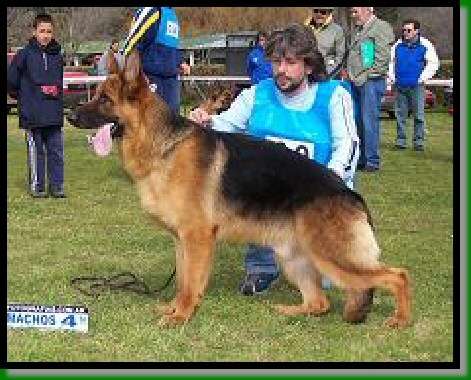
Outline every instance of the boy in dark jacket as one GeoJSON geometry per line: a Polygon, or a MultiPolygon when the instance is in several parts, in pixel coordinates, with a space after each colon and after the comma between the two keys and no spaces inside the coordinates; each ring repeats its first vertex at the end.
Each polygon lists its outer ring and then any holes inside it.
{"type": "Polygon", "coordinates": [[[33,24],[33,36],[25,47],[16,54],[8,70],[7,82],[9,94],[18,99],[19,119],[19,127],[24,129],[27,146],[28,174],[28,186],[30,194],[36,198],[42,198],[50,195],[57,198],[65,197],[63,185],[64,179],[63,137],[62,129],[63,125],[63,59],[60,46],[53,38],[53,22],[51,16],[47,14],[40,14],[35,17],[33,24]],[[47,160],[48,193],[46,193],[45,178],[47,160]]]}

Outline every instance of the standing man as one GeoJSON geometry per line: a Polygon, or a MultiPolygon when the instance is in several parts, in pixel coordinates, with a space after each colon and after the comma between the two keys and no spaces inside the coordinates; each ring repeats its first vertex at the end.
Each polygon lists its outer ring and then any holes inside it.
{"type": "Polygon", "coordinates": [[[8,70],[7,77],[8,94],[18,100],[19,114],[19,127],[25,130],[25,137],[27,145],[28,183],[29,192],[33,198],[43,198],[49,195],[56,198],[65,198],[64,183],[63,122],[63,57],[61,53],[61,47],[53,37],[54,33],[54,27],[52,17],[48,14],[38,14],[33,21],[33,36],[25,47],[16,54],[8,70]],[[46,170],[48,179],[48,190],[46,193],[46,170]]]}
{"type": "Polygon", "coordinates": [[[361,152],[358,166],[368,172],[377,172],[380,168],[380,112],[381,100],[386,88],[386,83],[390,54],[390,49],[394,41],[393,31],[389,23],[376,17],[373,12],[373,7],[352,7],[351,12],[355,25],[347,61],[348,76],[353,83],[354,90],[359,98],[362,126],[358,126],[361,143],[361,152]]]}
{"type": "Polygon", "coordinates": [[[389,66],[388,79],[389,83],[394,85],[396,92],[395,109],[397,124],[397,132],[396,147],[399,149],[406,149],[406,122],[410,105],[412,109],[414,120],[414,133],[413,142],[414,150],[419,151],[424,151],[424,145],[425,113],[424,111],[425,99],[425,81],[432,78],[438,69],[439,65],[439,60],[434,47],[430,41],[420,35],[420,22],[414,19],[408,19],[403,22],[402,27],[402,38],[397,41],[391,50],[391,60],[389,66]]]}
{"type": "MultiPolygon", "coordinates": [[[[321,81],[325,76],[324,59],[317,49],[312,33],[306,26],[294,24],[279,32],[273,32],[267,44],[267,55],[272,63],[273,77],[241,91],[228,110],[216,115],[210,116],[203,110],[198,108],[192,111],[189,116],[195,122],[204,124],[209,123],[212,128],[220,131],[246,133],[261,138],[281,143],[332,169],[351,189],[358,156],[358,139],[354,122],[351,96],[339,81],[321,81]]],[[[246,275],[240,286],[240,291],[247,296],[265,292],[279,275],[272,248],[264,247],[264,251],[250,252],[245,259],[246,275]]]]}
{"type": "Polygon", "coordinates": [[[150,89],[164,99],[174,113],[179,115],[180,101],[180,84],[177,76],[181,73],[188,75],[190,71],[190,67],[186,64],[182,62],[181,52],[179,50],[180,39],[179,35],[180,29],[178,19],[174,9],[171,7],[142,7],[137,9],[135,13],[132,27],[124,43],[124,56],[127,56],[135,46],[140,53],[143,70],[149,81],[149,85],[150,89]]]}
{"type": "Polygon", "coordinates": [[[327,74],[331,74],[335,77],[341,69],[341,64],[343,60],[345,52],[345,39],[344,32],[341,26],[334,22],[333,15],[334,7],[314,7],[312,10],[312,15],[306,19],[305,23],[313,32],[320,52],[324,58],[327,74]]]}
{"type": "Polygon", "coordinates": [[[272,71],[271,62],[266,59],[265,53],[265,49],[267,38],[267,33],[263,32],[259,32],[257,36],[256,46],[251,50],[247,57],[247,73],[251,80],[252,85],[256,84],[262,80],[272,77],[272,71]]]}

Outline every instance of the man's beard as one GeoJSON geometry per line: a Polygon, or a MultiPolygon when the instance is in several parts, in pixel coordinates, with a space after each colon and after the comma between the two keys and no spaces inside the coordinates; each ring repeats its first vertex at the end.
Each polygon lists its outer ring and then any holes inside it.
{"type": "Polygon", "coordinates": [[[284,93],[288,93],[292,92],[296,90],[300,87],[304,80],[304,78],[303,77],[298,80],[295,80],[291,78],[289,78],[287,87],[282,88],[278,82],[280,76],[275,76],[275,83],[277,87],[280,91],[284,93]]]}

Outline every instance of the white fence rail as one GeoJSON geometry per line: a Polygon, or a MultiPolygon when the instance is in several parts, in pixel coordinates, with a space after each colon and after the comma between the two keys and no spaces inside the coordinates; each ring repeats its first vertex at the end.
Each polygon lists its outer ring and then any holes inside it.
{"type": "MultiPolygon", "coordinates": [[[[183,76],[178,79],[185,82],[228,82],[249,83],[251,79],[247,76],[183,76]]],[[[102,82],[106,79],[106,76],[87,76],[89,77],[66,78],[63,79],[63,87],[67,89],[69,84],[86,84],[88,100],[90,100],[91,96],[91,92],[90,85],[95,84],[102,82]]],[[[425,82],[425,86],[435,86],[453,88],[453,78],[449,79],[432,79],[425,82]]]]}

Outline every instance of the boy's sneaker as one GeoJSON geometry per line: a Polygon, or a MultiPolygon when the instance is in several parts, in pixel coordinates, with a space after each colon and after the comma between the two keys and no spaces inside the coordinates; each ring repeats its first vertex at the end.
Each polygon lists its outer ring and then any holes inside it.
{"type": "Polygon", "coordinates": [[[48,194],[43,190],[38,191],[34,191],[30,190],[29,192],[32,197],[35,198],[44,198],[48,197],[48,194]]]}
{"type": "Polygon", "coordinates": [[[63,188],[60,187],[50,186],[49,191],[50,195],[55,198],[66,198],[63,188]]]}
{"type": "Polygon", "coordinates": [[[247,274],[240,286],[240,292],[244,295],[250,296],[251,295],[260,294],[268,290],[272,283],[274,283],[279,277],[279,273],[273,274],[261,273],[256,274],[247,274]]]}

